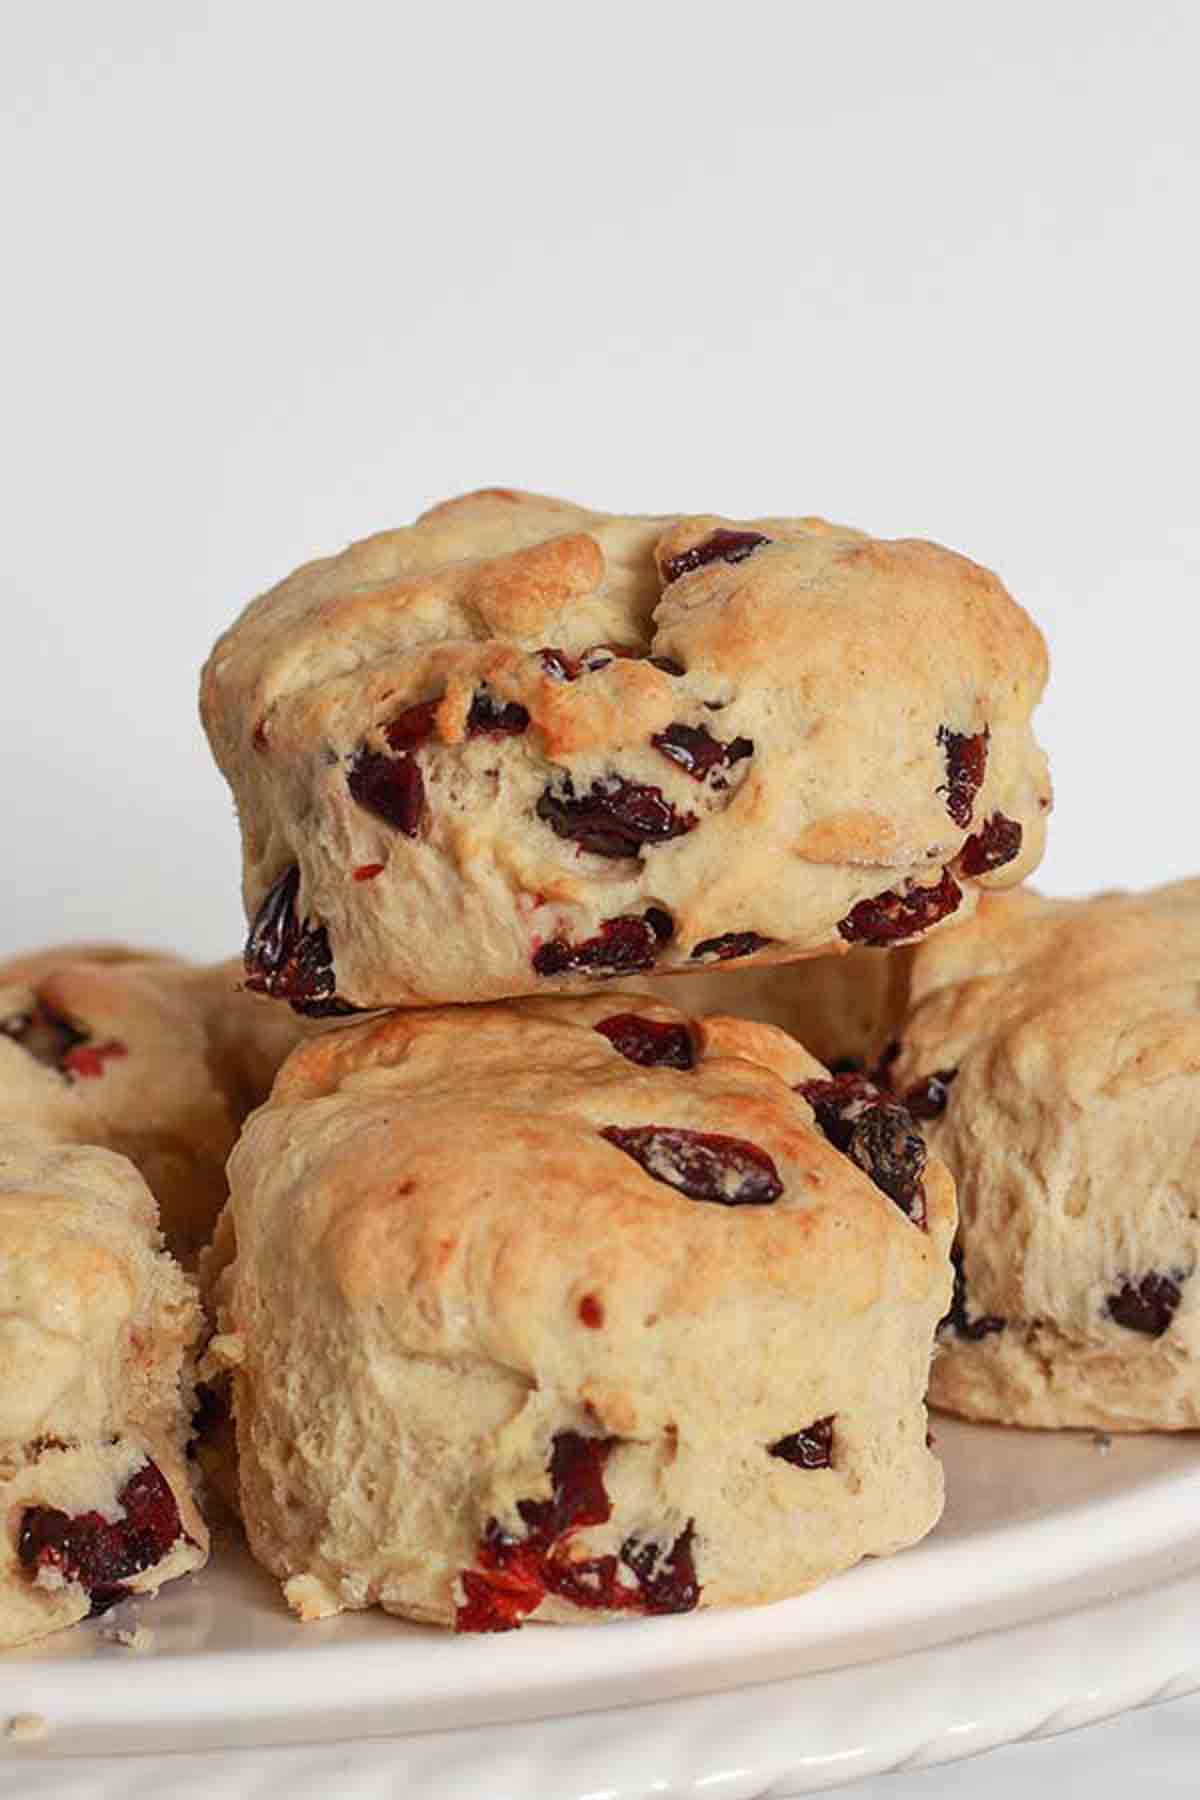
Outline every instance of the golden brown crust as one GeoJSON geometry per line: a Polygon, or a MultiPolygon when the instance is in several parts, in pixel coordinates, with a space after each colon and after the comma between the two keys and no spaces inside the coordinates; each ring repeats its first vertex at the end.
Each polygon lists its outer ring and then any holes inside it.
{"type": "Polygon", "coordinates": [[[969,913],[976,887],[1015,882],[1039,861],[1050,786],[1028,725],[1047,673],[1042,637],[992,574],[932,543],[877,540],[815,519],[619,518],[508,490],[489,490],[440,505],[409,529],[381,534],[301,570],[253,603],[214,649],[203,676],[201,709],[217,760],[235,792],[244,833],[244,893],[251,918],[290,867],[300,869],[295,922],[318,934],[339,995],[358,1007],[492,998],[581,986],[587,979],[544,947],[592,945],[610,921],[667,917],[667,929],[614,971],[589,963],[590,975],[685,967],[710,941],[748,932],[767,942],[742,951],[767,964],[846,948],[839,926],[862,900],[937,884],[951,867],[969,913]],[[655,791],[674,812],[659,838],[600,851],[559,803],[612,795],[617,781],[655,791]],[[405,709],[431,702],[434,710],[412,752],[424,794],[389,818],[353,784],[365,766],[387,775],[402,750],[386,733],[405,709]],[[987,770],[964,804],[948,805],[948,737],[984,740],[987,770]],[[739,748],[699,779],[654,741],[675,728],[739,748]],[[998,814],[1021,839],[1011,861],[976,873],[965,849],[998,814]],[[479,696],[528,715],[525,726],[491,732],[470,716],[479,696]],[[716,532],[767,540],[687,568],[716,532]]]}
{"type": "MultiPolygon", "coordinates": [[[[940,1473],[925,1447],[921,1405],[933,1327],[947,1303],[953,1185],[936,1163],[925,1174],[929,1230],[919,1228],[819,1132],[795,1085],[825,1075],[804,1049],[771,1027],[735,1019],[692,1020],[656,1000],[617,993],[600,998],[402,1013],[331,1033],[294,1053],[231,1158],[219,1343],[233,1370],[244,1518],[254,1553],[279,1576],[302,1616],[367,1604],[450,1624],[489,1518],[518,1519],[517,1501],[545,1493],[554,1441],[563,1433],[619,1439],[605,1468],[613,1517],[574,1543],[574,1556],[614,1554],[632,1532],[683,1533],[690,1518],[704,1605],[773,1598],[925,1532],[940,1510],[940,1473]],[[650,1128],[735,1139],[770,1158],[782,1190],[770,1204],[722,1204],[687,1196],[667,1179],[660,1140],[642,1163],[602,1133],[650,1128]],[[596,1027],[626,1012],[691,1035],[694,1067],[638,1066],[596,1027]],[[802,1472],[767,1450],[776,1440],[836,1413],[834,1467],[802,1472]]],[[[579,1618],[575,1606],[551,1594],[535,1611],[539,1620],[579,1618]]]]}

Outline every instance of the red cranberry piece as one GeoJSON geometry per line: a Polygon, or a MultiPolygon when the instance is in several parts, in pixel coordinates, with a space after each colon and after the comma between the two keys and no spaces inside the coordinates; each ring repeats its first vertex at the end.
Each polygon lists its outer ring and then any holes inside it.
{"type": "Polygon", "coordinates": [[[602,1329],[605,1317],[603,1304],[596,1295],[589,1293],[581,1297],[578,1305],[577,1312],[581,1323],[589,1329],[602,1329]]]}
{"type": "Polygon", "coordinates": [[[184,1535],[175,1497],[156,1464],[149,1460],[131,1476],[117,1497],[125,1517],[111,1523],[95,1510],[72,1516],[53,1507],[27,1507],[21,1517],[17,1543],[18,1560],[35,1576],[43,1569],[58,1571],[66,1581],[79,1583],[91,1597],[93,1616],[108,1609],[125,1595],[124,1582],[160,1562],[184,1535]]]}
{"type": "Polygon", "coordinates": [[[960,856],[959,865],[963,874],[970,877],[978,877],[1008,864],[1019,855],[1023,838],[1022,825],[998,812],[992,815],[979,832],[967,839],[960,856]]]}
{"type": "Polygon", "coordinates": [[[950,1252],[954,1275],[950,1309],[938,1324],[938,1332],[951,1329],[959,1336],[969,1341],[978,1341],[1006,1329],[1006,1319],[995,1315],[987,1314],[971,1318],[968,1313],[968,1297],[963,1265],[963,1252],[957,1241],[950,1252]]]}
{"type": "Polygon", "coordinates": [[[295,911],[300,879],[298,866],[292,865],[277,878],[261,905],[250,932],[245,949],[246,986],[250,990],[289,1000],[295,1010],[314,1016],[325,1016],[355,1010],[336,996],[332,956],[325,927],[302,926],[295,911]]]}
{"type": "Polygon", "coordinates": [[[713,737],[706,727],[674,723],[651,738],[651,745],[697,780],[703,780],[714,768],[728,768],[754,754],[754,743],[746,737],[738,737],[727,743],[713,737]]]}
{"type": "Polygon", "coordinates": [[[880,946],[894,944],[921,932],[957,910],[962,898],[961,888],[946,868],[937,887],[924,887],[911,884],[901,891],[891,890],[858,903],[837,926],[839,933],[846,942],[880,946]]]}
{"type": "Polygon", "coordinates": [[[652,967],[660,945],[670,940],[675,929],[670,915],[660,908],[649,908],[643,916],[624,915],[604,921],[597,936],[576,944],[557,938],[537,947],[532,958],[532,966],[539,975],[549,976],[575,972],[602,975],[634,972],[652,967]]]}
{"type": "Polygon", "coordinates": [[[693,960],[712,956],[721,961],[735,959],[751,955],[770,944],[773,940],[751,931],[726,933],[698,943],[690,954],[693,960]]]}
{"type": "Polygon", "coordinates": [[[607,1038],[622,1056],[641,1067],[659,1066],[689,1071],[695,1064],[695,1053],[690,1030],[686,1025],[650,1020],[631,1013],[623,1013],[604,1019],[594,1028],[607,1038]]]}
{"type": "Polygon", "coordinates": [[[99,1078],[104,1072],[104,1066],[107,1061],[125,1057],[128,1053],[126,1046],[118,1041],[113,1040],[96,1045],[84,1043],[75,1046],[64,1054],[61,1066],[66,1074],[83,1078],[99,1078]]]}
{"type": "Polygon", "coordinates": [[[440,702],[438,698],[408,707],[395,717],[384,727],[384,735],[389,747],[398,752],[409,751],[427,742],[433,735],[436,715],[440,702]]]}
{"type": "Polygon", "coordinates": [[[550,1467],[552,1491],[549,1500],[519,1501],[516,1509],[525,1527],[524,1537],[511,1537],[493,1518],[486,1528],[477,1554],[478,1568],[461,1573],[464,1598],[455,1618],[457,1631],[493,1631],[513,1629],[551,1593],[587,1610],[688,1611],[700,1598],[691,1553],[691,1520],[663,1560],[656,1545],[626,1539],[619,1554],[576,1561],[565,1555],[572,1535],[584,1526],[606,1522],[612,1510],[603,1481],[604,1466],[615,1441],[562,1432],[553,1439],[550,1467]],[[619,1580],[619,1562],[634,1572],[636,1588],[619,1580]]]}
{"type": "Polygon", "coordinates": [[[806,1470],[813,1470],[832,1467],[833,1429],[836,1415],[831,1415],[817,1420],[800,1431],[788,1435],[768,1446],[768,1454],[806,1470]]]}
{"type": "Polygon", "coordinates": [[[524,733],[529,723],[529,713],[525,707],[514,701],[507,702],[499,701],[485,688],[480,688],[473,696],[466,723],[468,735],[518,735],[524,733]]]}
{"type": "Polygon", "coordinates": [[[581,660],[560,649],[547,647],[540,650],[538,654],[544,672],[554,680],[568,682],[576,680],[582,671],[581,660]]]}
{"type": "Polygon", "coordinates": [[[860,1074],[852,1073],[801,1084],[799,1091],[813,1108],[818,1126],[831,1144],[852,1160],[913,1223],[924,1228],[926,1213],[923,1179],[927,1155],[925,1144],[910,1112],[897,1100],[883,1096],[873,1082],[860,1074]]]}
{"type": "Polygon", "coordinates": [[[639,1163],[649,1175],[691,1198],[730,1206],[771,1204],[785,1191],[774,1161],[763,1149],[745,1140],[725,1135],[659,1126],[625,1128],[610,1126],[600,1132],[605,1139],[639,1163]]]}
{"type": "Polygon", "coordinates": [[[664,564],[663,573],[667,584],[672,583],[683,575],[716,560],[736,564],[748,558],[757,547],[770,541],[765,535],[752,531],[721,528],[712,533],[708,538],[673,557],[664,564]]]}
{"type": "Polygon", "coordinates": [[[944,748],[948,782],[937,791],[945,794],[947,811],[954,822],[964,830],[970,822],[975,798],[985,779],[990,731],[986,726],[983,732],[970,736],[954,732],[944,725],[937,732],[937,742],[944,748]]]}
{"type": "Polygon", "coordinates": [[[420,768],[414,757],[408,754],[392,757],[379,752],[363,750],[359,753],[347,777],[349,790],[356,803],[410,837],[417,835],[424,808],[424,783],[420,768]]]}
{"type": "Polygon", "coordinates": [[[569,776],[557,795],[547,788],[537,802],[536,812],[560,837],[576,841],[582,849],[610,858],[636,857],[643,846],[667,841],[690,832],[698,822],[693,814],[679,815],[658,787],[630,782],[616,776],[592,783],[589,793],[578,799],[569,776]]]}
{"type": "Polygon", "coordinates": [[[1176,1269],[1169,1274],[1149,1273],[1136,1282],[1127,1280],[1106,1300],[1106,1310],[1114,1321],[1127,1329],[1157,1338],[1163,1335],[1170,1325],[1181,1299],[1181,1284],[1186,1278],[1186,1272],[1176,1269]]]}
{"type": "Polygon", "coordinates": [[[949,1098],[949,1090],[958,1072],[956,1068],[937,1070],[908,1088],[903,1097],[903,1104],[914,1118],[922,1120],[934,1120],[945,1112],[949,1098]]]}
{"type": "Polygon", "coordinates": [[[376,862],[364,864],[357,867],[352,871],[352,879],[356,882],[360,883],[374,879],[384,872],[385,864],[376,862]]]}

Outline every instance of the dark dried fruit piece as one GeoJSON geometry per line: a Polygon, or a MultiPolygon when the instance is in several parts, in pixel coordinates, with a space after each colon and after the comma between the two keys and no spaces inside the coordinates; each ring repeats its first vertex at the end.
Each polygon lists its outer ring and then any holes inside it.
{"type": "Polygon", "coordinates": [[[595,1294],[589,1293],[582,1296],[578,1304],[577,1311],[580,1322],[589,1329],[599,1329],[603,1327],[605,1314],[602,1302],[595,1294]]]}
{"type": "Polygon", "coordinates": [[[125,1517],[110,1523],[96,1510],[72,1516],[55,1508],[36,1506],[24,1509],[18,1530],[17,1551],[20,1564],[35,1577],[46,1570],[69,1582],[78,1582],[90,1596],[92,1616],[102,1613],[126,1596],[125,1581],[159,1563],[184,1535],[174,1494],[156,1464],[149,1460],[131,1476],[117,1497],[125,1517]]]}
{"type": "Polygon", "coordinates": [[[485,686],[475,692],[467,715],[466,728],[469,735],[518,735],[525,732],[529,723],[529,713],[523,705],[514,701],[498,701],[485,686]]]}
{"type": "Polygon", "coordinates": [[[538,975],[549,976],[575,972],[598,975],[615,975],[647,969],[654,963],[659,947],[673,936],[674,925],[670,915],[660,908],[651,907],[641,916],[623,915],[604,921],[597,936],[574,945],[561,937],[541,945],[533,952],[532,965],[538,975]]]}
{"type": "Polygon", "coordinates": [[[959,867],[965,876],[978,877],[1008,864],[1019,855],[1023,838],[1023,828],[1019,823],[996,811],[987,821],[980,831],[967,839],[959,858],[959,867]]]}
{"type": "Polygon", "coordinates": [[[290,1000],[294,1009],[312,1016],[329,1016],[355,1010],[335,995],[336,982],[326,928],[302,926],[295,911],[300,879],[298,866],[292,865],[277,878],[260,906],[249,935],[244,954],[248,990],[290,1000]]]}
{"type": "Polygon", "coordinates": [[[1006,1319],[989,1313],[970,1319],[967,1309],[967,1290],[963,1266],[963,1253],[960,1244],[956,1242],[951,1249],[951,1259],[954,1274],[951,1304],[948,1312],[939,1323],[938,1332],[950,1328],[959,1336],[969,1341],[979,1341],[1006,1328],[1006,1319]]]}
{"type": "Polygon", "coordinates": [[[806,1470],[813,1470],[832,1467],[833,1429],[836,1415],[830,1415],[816,1421],[799,1431],[784,1437],[768,1446],[768,1454],[806,1470]]]}
{"type": "Polygon", "coordinates": [[[949,870],[945,869],[938,884],[932,888],[910,884],[902,891],[890,890],[858,903],[836,928],[845,941],[875,946],[891,945],[922,932],[955,911],[961,902],[962,892],[949,870]]]}
{"type": "Polygon", "coordinates": [[[947,811],[954,822],[964,830],[970,822],[975,798],[984,781],[986,772],[990,732],[988,728],[975,735],[959,734],[942,725],[937,732],[937,742],[944,748],[948,782],[937,791],[945,794],[947,811]]]}
{"type": "Polygon", "coordinates": [[[517,1510],[526,1531],[519,1539],[504,1531],[494,1518],[488,1523],[477,1553],[478,1568],[461,1572],[464,1599],[455,1616],[458,1632],[513,1630],[550,1593],[584,1609],[661,1613],[691,1610],[700,1599],[691,1550],[693,1526],[691,1520],[663,1558],[657,1544],[626,1538],[618,1554],[571,1561],[567,1554],[571,1536],[582,1527],[607,1522],[612,1510],[603,1481],[604,1466],[616,1440],[563,1432],[553,1438],[550,1466],[552,1489],[550,1500],[518,1501],[517,1510]],[[634,1584],[621,1579],[622,1566],[634,1575],[634,1584]]]}
{"type": "Polygon", "coordinates": [[[414,756],[406,753],[393,757],[380,752],[363,750],[358,755],[347,777],[349,790],[356,803],[410,837],[417,835],[424,808],[424,783],[420,768],[414,756]]]}
{"type": "Polygon", "coordinates": [[[31,1011],[14,1014],[0,1021],[0,1035],[10,1038],[38,1062],[62,1073],[65,1059],[75,1047],[87,1042],[87,1033],[78,1029],[39,999],[31,1011]]]}
{"type": "Polygon", "coordinates": [[[632,1013],[622,1013],[602,1020],[595,1027],[627,1060],[644,1067],[657,1066],[686,1071],[695,1067],[695,1052],[690,1030],[687,1025],[647,1019],[632,1013]]]}
{"type": "Polygon", "coordinates": [[[411,750],[427,742],[433,736],[436,714],[441,701],[437,698],[410,706],[394,717],[384,728],[384,736],[390,748],[399,752],[411,750]]]}
{"type": "Polygon", "coordinates": [[[727,743],[717,739],[703,726],[693,726],[673,722],[662,732],[651,736],[651,743],[662,754],[697,780],[702,781],[715,768],[727,769],[754,754],[753,740],[740,736],[727,743]]]}
{"type": "Polygon", "coordinates": [[[558,794],[547,788],[538,801],[535,812],[561,837],[577,842],[583,850],[609,858],[636,857],[644,846],[664,842],[688,833],[698,822],[693,814],[679,814],[656,786],[629,782],[616,776],[593,782],[587,796],[577,797],[570,778],[565,778],[558,794]]]}
{"type": "Polygon", "coordinates": [[[675,660],[664,656],[652,656],[647,659],[650,665],[672,677],[682,677],[686,672],[683,666],[675,660]]]}
{"type": "Polygon", "coordinates": [[[752,531],[721,528],[712,533],[708,538],[671,558],[663,566],[663,575],[668,585],[686,574],[717,559],[735,565],[749,557],[756,548],[770,541],[764,534],[752,531]]]}
{"type": "Polygon", "coordinates": [[[689,1197],[730,1206],[771,1204],[785,1191],[774,1161],[766,1152],[746,1140],[726,1135],[653,1125],[628,1128],[609,1126],[600,1131],[604,1138],[640,1164],[649,1175],[689,1197]]]}
{"type": "Polygon", "coordinates": [[[897,1100],[885,1095],[865,1076],[853,1073],[801,1084],[798,1090],[813,1108],[818,1126],[832,1145],[851,1159],[914,1224],[925,1227],[926,1210],[923,1180],[927,1155],[924,1141],[909,1111],[897,1100]]]}
{"type": "Polygon", "coordinates": [[[1176,1269],[1169,1274],[1150,1272],[1136,1282],[1128,1280],[1106,1300],[1106,1310],[1114,1321],[1127,1329],[1157,1338],[1163,1335],[1170,1325],[1181,1300],[1181,1285],[1187,1277],[1187,1271],[1176,1269]]]}
{"type": "Polygon", "coordinates": [[[955,1068],[937,1070],[909,1087],[903,1095],[903,1104],[915,1119],[932,1120],[942,1116],[946,1109],[949,1098],[949,1090],[959,1071],[955,1068]]]}
{"type": "Polygon", "coordinates": [[[698,943],[690,954],[694,960],[712,956],[721,961],[734,959],[748,956],[769,945],[773,940],[751,931],[726,933],[698,943]]]}

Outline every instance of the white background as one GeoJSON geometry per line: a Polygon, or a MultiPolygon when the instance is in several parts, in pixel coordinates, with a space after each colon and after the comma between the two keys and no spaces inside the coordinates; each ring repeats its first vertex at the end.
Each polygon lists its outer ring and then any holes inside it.
{"type": "MultiPolygon", "coordinates": [[[[695,3],[519,4],[47,4],[5,8],[0,77],[2,494],[4,944],[110,934],[214,956],[236,950],[242,933],[232,808],[195,723],[195,676],[213,637],[247,598],[304,560],[475,484],[525,485],[615,509],[825,513],[885,534],[932,535],[995,567],[1048,631],[1055,671],[1040,721],[1059,797],[1042,885],[1062,893],[1195,871],[1200,271],[1200,5],[1097,1],[981,4],[695,3]]],[[[1056,1793],[1067,1769],[1087,1770],[1092,1800],[1120,1791],[1089,1735],[1013,1764],[1028,1796],[1056,1793]]],[[[888,1796],[992,1795],[996,1761],[879,1785],[888,1796]]],[[[1137,1724],[1144,1774],[1166,1786],[1174,1709],[1137,1724]]]]}

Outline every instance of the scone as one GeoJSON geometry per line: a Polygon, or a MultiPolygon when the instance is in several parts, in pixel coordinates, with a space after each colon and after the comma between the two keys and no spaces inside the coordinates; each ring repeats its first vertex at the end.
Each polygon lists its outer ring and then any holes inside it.
{"type": "Polygon", "coordinates": [[[190,1357],[200,1330],[200,1311],[192,1284],[159,1246],[154,1199],[129,1161],[103,1148],[59,1144],[44,1134],[0,1122],[0,1646],[16,1645],[103,1611],[128,1594],[144,1594],[205,1562],[209,1538],[190,1493],[185,1456],[191,1406],[190,1357]]]}
{"type": "Polygon", "coordinates": [[[208,1239],[226,1194],[224,1165],[245,1114],[264,1098],[278,1064],[306,1029],[303,1022],[240,988],[236,965],[199,968],[172,958],[110,945],[79,945],[40,952],[0,965],[0,1130],[8,1123],[43,1130],[61,1141],[104,1146],[130,1158],[149,1185],[158,1203],[168,1246],[188,1261],[208,1239]]]}
{"type": "Polygon", "coordinates": [[[411,528],[383,533],[303,568],[253,603],[217,644],[203,674],[201,716],[241,816],[250,985],[315,1013],[578,990],[596,979],[666,972],[729,959],[780,963],[858,943],[892,945],[972,907],[978,886],[1014,884],[1039,862],[1051,790],[1029,723],[1047,674],[1042,636],[991,573],[933,543],[879,540],[816,519],[618,518],[528,494],[491,489],[439,505],[411,528]]]}
{"type": "Polygon", "coordinates": [[[953,1186],[897,1104],[852,1097],[784,1033],[744,1021],[690,1018],[656,1000],[613,996],[398,1013],[326,1034],[294,1053],[230,1158],[231,1201],[218,1235],[221,1332],[210,1353],[232,1370],[243,1518],[251,1547],[303,1619],[368,1606],[469,1631],[767,1601],[799,1592],[866,1555],[887,1554],[922,1537],[941,1512],[941,1468],[926,1446],[924,1395],[935,1324],[950,1303],[953,1186]]]}
{"type": "Polygon", "coordinates": [[[894,1088],[923,1119],[930,1144],[956,1176],[961,1216],[956,1292],[932,1375],[931,1400],[966,1417],[1030,1426],[1088,1426],[1111,1431],[1200,1427],[1200,1293],[1195,1276],[1200,1244],[1200,879],[1139,894],[1109,894],[1086,901],[1050,901],[1027,892],[987,897],[972,923],[907,952],[908,1011],[890,1073],[894,1088]]]}

